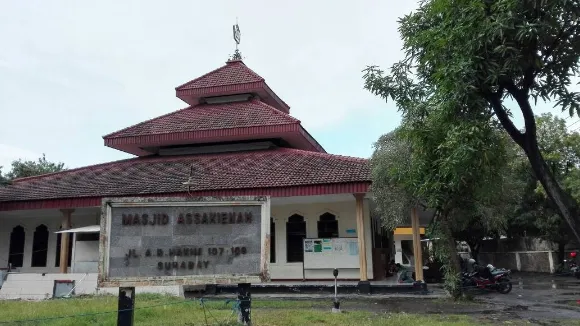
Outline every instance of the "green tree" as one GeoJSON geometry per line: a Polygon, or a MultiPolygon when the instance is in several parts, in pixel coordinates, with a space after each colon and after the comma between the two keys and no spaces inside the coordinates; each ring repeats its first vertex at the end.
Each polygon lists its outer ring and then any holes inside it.
{"type": "MultiPolygon", "coordinates": [[[[550,171],[567,192],[571,194],[576,200],[580,199],[580,136],[577,132],[568,130],[565,120],[549,114],[545,114],[536,117],[538,141],[540,150],[550,171]]],[[[514,218],[509,224],[513,224],[512,230],[516,229],[520,232],[525,231],[527,235],[540,237],[545,240],[553,242],[558,245],[559,260],[564,259],[564,248],[574,237],[566,221],[561,217],[555,204],[547,195],[532,172],[530,166],[527,164],[522,166],[521,178],[527,183],[526,194],[514,218]]]]}
{"type": "MultiPolygon", "coordinates": [[[[433,110],[430,114],[407,117],[399,129],[380,138],[375,145],[375,150],[371,158],[373,196],[386,226],[392,228],[403,223],[411,207],[420,205],[436,211],[436,217],[430,228],[430,235],[441,239],[436,247],[435,255],[442,262],[447,289],[457,298],[461,293],[458,276],[460,267],[456,249],[456,236],[461,230],[465,233],[472,228],[482,229],[482,234],[488,234],[503,228],[505,224],[502,211],[507,204],[501,204],[498,198],[505,203],[511,202],[509,193],[515,194],[506,181],[506,175],[501,168],[507,164],[506,138],[491,124],[483,125],[472,119],[462,119],[461,123],[449,129],[445,120],[458,118],[446,114],[438,115],[433,110]]],[[[473,244],[480,241],[469,238],[473,244]]]]}
{"type": "Polygon", "coordinates": [[[580,240],[580,217],[577,203],[560,185],[543,157],[538,144],[536,121],[531,103],[541,99],[545,101],[554,101],[561,110],[580,115],[580,94],[573,90],[571,79],[578,73],[580,53],[580,0],[422,0],[417,11],[401,18],[399,30],[404,43],[405,58],[392,66],[389,75],[375,67],[368,67],[365,76],[365,87],[380,97],[393,99],[405,117],[429,114],[433,111],[443,111],[452,116],[459,115],[456,120],[448,119],[444,122],[449,130],[462,124],[461,116],[478,117],[479,127],[484,126],[491,120],[497,120],[512,138],[523,150],[535,175],[576,238],[580,240]],[[511,99],[524,118],[525,130],[521,131],[515,126],[508,106],[511,99]]]}
{"type": "Polygon", "coordinates": [[[11,163],[11,169],[3,178],[8,181],[10,181],[14,179],[27,177],[57,172],[65,170],[65,165],[61,162],[57,163],[51,162],[47,160],[45,154],[43,154],[42,157],[35,161],[29,160],[21,160],[23,159],[16,160],[11,163]]]}
{"type": "Polygon", "coordinates": [[[9,181],[4,175],[3,176],[2,169],[4,167],[0,166],[0,186],[8,185],[9,181]]]}

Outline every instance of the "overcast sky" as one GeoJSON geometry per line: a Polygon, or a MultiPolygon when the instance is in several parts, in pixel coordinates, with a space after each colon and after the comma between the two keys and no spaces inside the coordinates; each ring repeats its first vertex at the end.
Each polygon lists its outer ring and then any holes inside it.
{"type": "Polygon", "coordinates": [[[130,155],[103,146],[102,135],[187,106],[175,97],[175,87],[223,65],[235,47],[232,38],[232,26],[238,17],[242,35],[241,49],[245,64],[265,78],[270,87],[291,107],[290,114],[301,120],[306,129],[331,153],[363,157],[371,156],[373,142],[382,134],[395,128],[401,120],[394,105],[375,97],[363,89],[362,69],[373,63],[386,68],[402,57],[397,19],[415,8],[414,0],[393,1],[375,0],[343,1],[267,1],[247,0],[229,1],[167,0],[31,1],[0,0],[0,165],[8,166],[13,159],[35,159],[45,152],[49,160],[63,162],[70,168],[126,158],[130,155]]]}

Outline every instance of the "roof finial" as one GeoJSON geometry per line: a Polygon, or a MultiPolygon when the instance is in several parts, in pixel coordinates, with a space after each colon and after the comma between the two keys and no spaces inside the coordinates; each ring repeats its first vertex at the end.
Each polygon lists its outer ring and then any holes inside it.
{"type": "Polygon", "coordinates": [[[236,48],[234,54],[231,56],[230,60],[242,60],[242,56],[240,50],[239,52],[238,46],[240,43],[241,38],[241,34],[239,26],[236,17],[236,23],[233,27],[233,37],[236,44],[236,48]]]}

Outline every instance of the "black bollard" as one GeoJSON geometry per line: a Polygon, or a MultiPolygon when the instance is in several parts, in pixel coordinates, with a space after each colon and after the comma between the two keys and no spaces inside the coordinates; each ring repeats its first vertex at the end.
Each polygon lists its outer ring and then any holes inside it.
{"type": "Polygon", "coordinates": [[[250,291],[251,285],[250,283],[242,283],[238,285],[238,299],[240,303],[239,305],[240,309],[239,314],[238,321],[245,325],[251,326],[251,295],[250,291]]]}
{"type": "Polygon", "coordinates": [[[118,306],[118,317],[117,326],[134,326],[134,314],[135,292],[135,287],[119,287],[118,306]]]}
{"type": "Polygon", "coordinates": [[[340,303],[337,296],[337,278],[339,273],[338,269],[335,268],[333,271],[333,275],[335,280],[335,292],[333,305],[332,312],[338,313],[342,312],[340,310],[340,303]]]}

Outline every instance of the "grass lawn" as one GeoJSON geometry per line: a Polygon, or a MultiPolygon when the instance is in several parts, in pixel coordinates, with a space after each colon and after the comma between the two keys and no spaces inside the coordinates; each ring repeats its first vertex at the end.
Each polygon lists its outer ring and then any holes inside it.
{"type": "MultiPolygon", "coordinates": [[[[254,325],[408,325],[480,325],[482,321],[477,321],[466,316],[440,315],[389,314],[360,311],[330,314],[330,302],[312,301],[298,301],[254,300],[252,304],[252,317],[254,325]]],[[[83,298],[50,300],[39,302],[13,301],[0,301],[0,325],[48,325],[53,326],[109,325],[116,325],[116,312],[117,298],[113,296],[99,296],[83,298]],[[36,321],[10,322],[17,320],[34,320],[36,321]],[[72,317],[59,318],[58,317],[76,315],[72,317]]],[[[199,300],[185,300],[179,298],[155,295],[138,295],[136,299],[135,325],[235,325],[236,318],[232,310],[232,303],[226,305],[224,300],[211,299],[202,306],[199,300]]]]}

